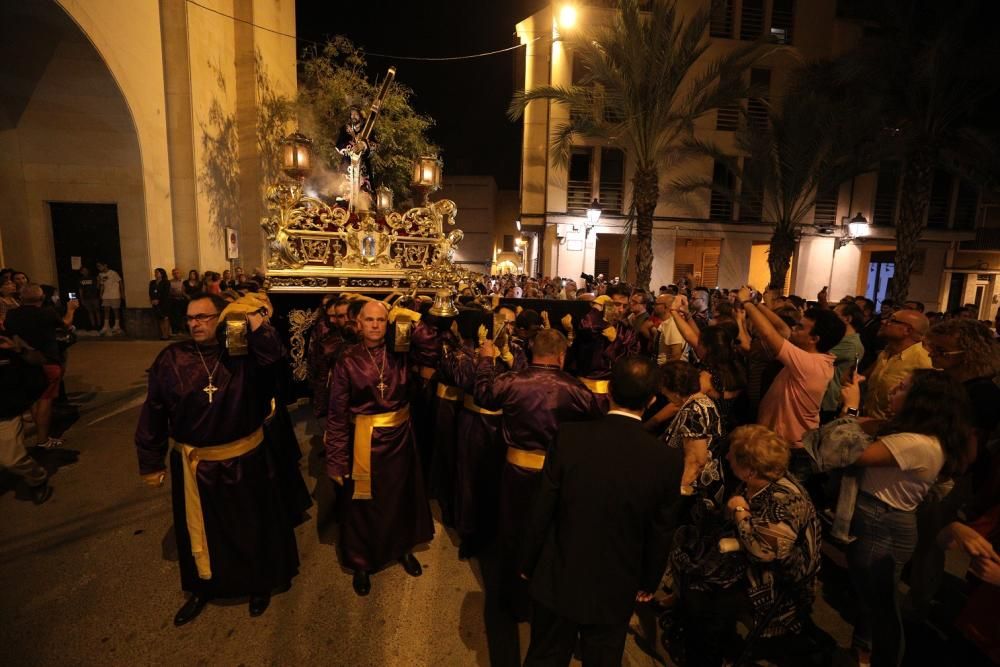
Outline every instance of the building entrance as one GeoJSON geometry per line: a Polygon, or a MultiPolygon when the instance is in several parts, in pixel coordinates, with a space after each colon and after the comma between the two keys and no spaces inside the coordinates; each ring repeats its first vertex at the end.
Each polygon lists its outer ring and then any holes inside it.
{"type": "MultiPolygon", "coordinates": [[[[116,204],[70,203],[50,202],[58,286],[63,299],[67,298],[68,293],[77,290],[80,266],[87,266],[92,275],[96,275],[96,262],[101,261],[122,275],[121,250],[117,208],[116,204]]],[[[171,267],[164,267],[169,271],[171,267]]]]}

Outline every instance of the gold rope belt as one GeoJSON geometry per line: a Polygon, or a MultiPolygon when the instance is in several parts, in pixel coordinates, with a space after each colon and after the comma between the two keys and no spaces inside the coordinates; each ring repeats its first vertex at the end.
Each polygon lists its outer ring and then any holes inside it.
{"type": "Polygon", "coordinates": [[[508,447],[506,453],[506,461],[514,465],[524,468],[537,471],[543,468],[546,456],[543,452],[529,451],[512,447],[508,447]]]}
{"type": "Polygon", "coordinates": [[[465,409],[479,414],[496,416],[497,415],[502,415],[502,411],[496,411],[488,410],[477,405],[474,401],[471,395],[465,394],[463,401],[463,405],[465,409]]]}
{"type": "Polygon", "coordinates": [[[256,449],[263,442],[263,432],[261,427],[248,436],[222,445],[197,447],[177,442],[173,446],[183,457],[183,479],[185,499],[185,514],[192,552],[200,579],[208,580],[212,578],[210,557],[205,532],[204,518],[197,479],[197,466],[200,461],[222,461],[234,459],[256,449]]]}
{"type": "Polygon", "coordinates": [[[397,411],[373,414],[368,415],[364,414],[354,415],[351,420],[356,424],[354,436],[353,455],[353,462],[351,475],[355,483],[353,499],[360,500],[367,500],[372,499],[371,477],[371,447],[374,428],[385,428],[398,426],[406,423],[410,416],[409,405],[397,411]]]}
{"type": "Polygon", "coordinates": [[[594,394],[608,394],[610,382],[607,380],[598,380],[584,377],[580,378],[584,385],[588,387],[594,394]]]}
{"type": "Polygon", "coordinates": [[[464,394],[463,390],[457,387],[440,383],[438,383],[436,391],[437,396],[442,399],[452,401],[457,401],[462,400],[464,394]]]}

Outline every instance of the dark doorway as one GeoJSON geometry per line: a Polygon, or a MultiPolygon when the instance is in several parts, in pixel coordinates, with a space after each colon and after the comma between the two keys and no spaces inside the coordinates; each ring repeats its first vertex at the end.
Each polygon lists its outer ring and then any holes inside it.
{"type": "Polygon", "coordinates": [[[74,266],[74,258],[80,258],[80,264],[88,267],[92,275],[96,275],[96,262],[100,259],[122,276],[121,248],[116,204],[101,204],[49,202],[51,214],[59,290],[64,300],[70,291],[76,291],[79,277],[78,271],[74,266]]]}
{"type": "Polygon", "coordinates": [[[962,302],[967,274],[959,273],[952,273],[950,280],[949,292],[947,306],[947,311],[951,312],[963,305],[962,302]]]}

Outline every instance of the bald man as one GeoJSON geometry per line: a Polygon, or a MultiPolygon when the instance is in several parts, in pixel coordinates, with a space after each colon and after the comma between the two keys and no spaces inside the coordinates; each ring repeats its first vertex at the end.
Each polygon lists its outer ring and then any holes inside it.
{"type": "Polygon", "coordinates": [[[867,390],[864,407],[865,416],[881,419],[889,418],[890,393],[914,370],[920,368],[931,368],[932,364],[928,353],[921,343],[929,328],[929,321],[920,311],[903,309],[895,312],[883,319],[877,336],[886,342],[886,346],[880,353],[868,375],[867,390]]]}

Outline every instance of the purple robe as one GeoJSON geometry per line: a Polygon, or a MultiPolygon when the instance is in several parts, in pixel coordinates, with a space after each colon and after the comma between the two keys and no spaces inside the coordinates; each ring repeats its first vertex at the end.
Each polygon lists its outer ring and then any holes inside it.
{"type": "MultiPolygon", "coordinates": [[[[286,587],[298,571],[298,553],[288,508],[279,482],[280,470],[265,434],[265,442],[246,454],[224,461],[200,461],[196,472],[212,569],[212,579],[200,580],[191,550],[186,517],[181,455],[176,451],[170,451],[172,501],[182,586],[184,591],[221,597],[234,597],[286,587]]],[[[267,324],[248,334],[250,355],[231,358],[220,345],[198,347],[192,340],[171,344],[160,353],[149,370],[147,399],[144,403],[135,437],[140,473],[148,474],[164,470],[169,438],[195,447],[225,444],[250,435],[264,424],[275,392],[275,373],[283,351],[275,330],[267,324]],[[209,383],[205,365],[214,370],[213,383],[217,388],[211,403],[203,389],[209,383]],[[197,350],[204,356],[204,366],[197,350]]]]}
{"type": "Polygon", "coordinates": [[[340,525],[339,543],[342,564],[356,570],[375,571],[399,559],[419,544],[430,541],[434,531],[411,420],[397,426],[373,429],[371,445],[371,481],[372,499],[360,500],[353,498],[354,483],[349,477],[353,457],[354,427],[351,417],[355,415],[393,412],[409,406],[409,374],[406,355],[391,352],[383,345],[368,351],[362,342],[345,348],[333,370],[325,438],[327,471],[330,477],[344,477],[344,488],[338,491],[337,511],[340,525]],[[384,393],[379,391],[379,369],[383,369],[384,393]]]}
{"type": "MultiPolygon", "coordinates": [[[[452,345],[457,344],[449,331],[438,326],[443,320],[431,315],[426,315],[412,327],[410,342],[409,362],[417,372],[412,383],[410,391],[410,399],[412,406],[413,424],[425,476],[431,483],[432,496],[437,497],[441,484],[437,479],[445,463],[439,460],[440,455],[434,453],[435,438],[436,380],[419,374],[430,368],[435,374],[440,362],[443,345],[447,344],[452,345]]],[[[444,451],[443,455],[447,458],[448,454],[444,451]]]]}
{"type": "MultiPolygon", "coordinates": [[[[459,406],[456,428],[455,472],[453,494],[455,527],[468,553],[473,553],[491,541],[495,534],[499,499],[500,477],[504,460],[504,449],[498,441],[498,432],[501,416],[479,413],[466,408],[463,401],[459,406]]],[[[464,344],[443,358],[439,371],[443,381],[458,387],[470,398],[474,397],[477,355],[472,344],[464,344]]]]}
{"type": "Polygon", "coordinates": [[[307,355],[307,359],[310,387],[312,391],[312,405],[315,416],[324,417],[328,408],[330,372],[340,351],[346,342],[342,329],[329,323],[323,312],[310,332],[309,345],[307,355]]]}
{"type": "MultiPolygon", "coordinates": [[[[577,348],[576,371],[580,377],[596,380],[610,380],[612,366],[621,358],[631,354],[639,354],[641,350],[641,341],[635,330],[624,320],[618,321],[614,326],[616,336],[614,341],[610,341],[601,333],[610,326],[605,319],[602,311],[594,307],[581,319],[579,338],[573,345],[577,348]]],[[[610,408],[610,402],[607,394],[598,394],[598,399],[604,412],[610,408]]]]}
{"type": "MultiPolygon", "coordinates": [[[[603,412],[594,394],[578,379],[554,366],[533,364],[525,370],[499,373],[490,358],[482,358],[477,361],[475,392],[476,403],[487,409],[503,411],[500,430],[500,442],[504,450],[511,448],[546,453],[558,434],[559,425],[564,422],[589,420],[599,417],[603,412]]],[[[525,619],[529,615],[530,605],[527,582],[521,580],[516,571],[516,561],[520,539],[531,504],[541,480],[541,471],[523,468],[505,461],[502,468],[499,519],[499,534],[501,542],[506,601],[517,618],[525,619]]]]}

